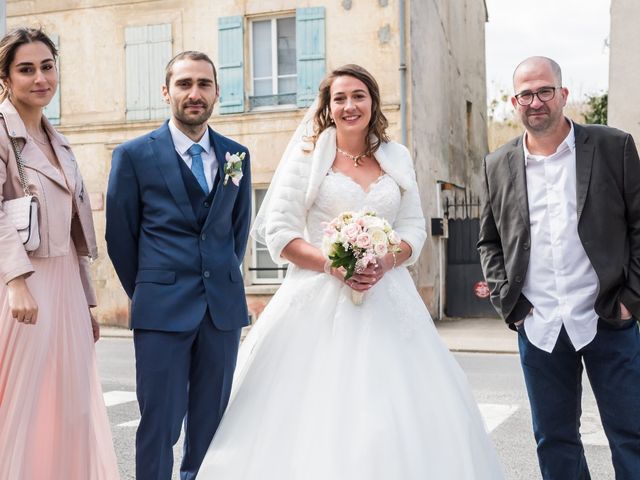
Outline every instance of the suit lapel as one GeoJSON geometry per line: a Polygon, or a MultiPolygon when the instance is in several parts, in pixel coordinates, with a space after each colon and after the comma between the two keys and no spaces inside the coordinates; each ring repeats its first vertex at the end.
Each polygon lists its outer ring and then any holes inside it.
{"type": "Polygon", "coordinates": [[[177,155],[167,122],[162,127],[151,134],[149,145],[151,150],[152,159],[163,177],[167,186],[177,205],[185,217],[192,225],[196,230],[200,230],[182,178],[176,156],[177,155]]]}
{"type": "Polygon", "coordinates": [[[584,206],[589,186],[594,154],[595,152],[594,146],[588,142],[588,135],[584,129],[578,125],[574,124],[576,156],[576,198],[577,216],[579,222],[584,206]]]}
{"type": "Polygon", "coordinates": [[[527,228],[529,230],[530,223],[525,170],[524,153],[521,139],[520,139],[513,150],[508,155],[508,162],[513,185],[517,199],[520,212],[527,228]]]}

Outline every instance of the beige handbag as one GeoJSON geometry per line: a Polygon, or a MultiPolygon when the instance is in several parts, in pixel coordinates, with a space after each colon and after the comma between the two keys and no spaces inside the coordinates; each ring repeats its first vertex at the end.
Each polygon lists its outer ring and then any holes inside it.
{"type": "Polygon", "coordinates": [[[40,239],[38,221],[38,205],[37,198],[31,194],[23,164],[20,150],[14,137],[9,136],[15,155],[21,185],[23,190],[24,196],[15,199],[2,201],[2,209],[16,228],[26,251],[34,251],[40,246],[40,239]]]}

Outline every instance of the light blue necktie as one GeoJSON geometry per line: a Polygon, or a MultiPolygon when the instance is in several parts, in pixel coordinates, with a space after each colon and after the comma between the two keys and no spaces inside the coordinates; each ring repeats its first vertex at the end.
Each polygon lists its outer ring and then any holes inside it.
{"type": "Polygon", "coordinates": [[[205,148],[198,144],[194,144],[188,149],[187,153],[191,156],[192,160],[191,170],[195,177],[205,194],[209,194],[209,189],[204,172],[203,161],[201,155],[205,148]]]}

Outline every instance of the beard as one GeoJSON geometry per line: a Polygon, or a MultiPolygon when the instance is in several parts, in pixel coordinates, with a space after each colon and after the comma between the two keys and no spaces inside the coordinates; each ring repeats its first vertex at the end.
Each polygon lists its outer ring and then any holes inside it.
{"type": "Polygon", "coordinates": [[[198,126],[206,123],[211,116],[214,107],[214,103],[208,104],[205,102],[191,102],[183,105],[178,105],[174,114],[175,118],[183,124],[193,126],[198,126]],[[203,106],[204,110],[199,114],[190,114],[186,112],[187,108],[194,105],[203,106]]]}
{"type": "Polygon", "coordinates": [[[558,121],[558,119],[562,117],[562,113],[561,111],[554,114],[550,109],[545,106],[538,109],[533,109],[529,108],[525,112],[521,114],[521,120],[526,129],[538,133],[545,133],[554,128],[558,121]],[[545,113],[547,116],[529,116],[536,113],[545,113]]]}

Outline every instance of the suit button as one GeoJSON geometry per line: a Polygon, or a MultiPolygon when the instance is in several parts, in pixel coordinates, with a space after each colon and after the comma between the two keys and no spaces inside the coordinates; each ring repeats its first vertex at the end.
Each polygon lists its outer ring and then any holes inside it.
{"type": "Polygon", "coordinates": [[[206,200],[203,204],[203,205],[205,208],[209,208],[210,207],[210,203],[207,201],[206,200]]]}
{"type": "Polygon", "coordinates": [[[210,272],[207,270],[206,269],[203,273],[204,278],[209,278],[210,276],[210,272]]]}
{"type": "Polygon", "coordinates": [[[518,275],[515,277],[515,281],[518,283],[520,283],[522,281],[522,277],[518,275]]]}
{"type": "Polygon", "coordinates": [[[523,246],[524,251],[529,250],[530,246],[529,242],[525,242],[523,246]]]}
{"type": "Polygon", "coordinates": [[[202,233],[201,236],[201,240],[204,240],[202,241],[206,240],[206,233],[202,233]]]}

